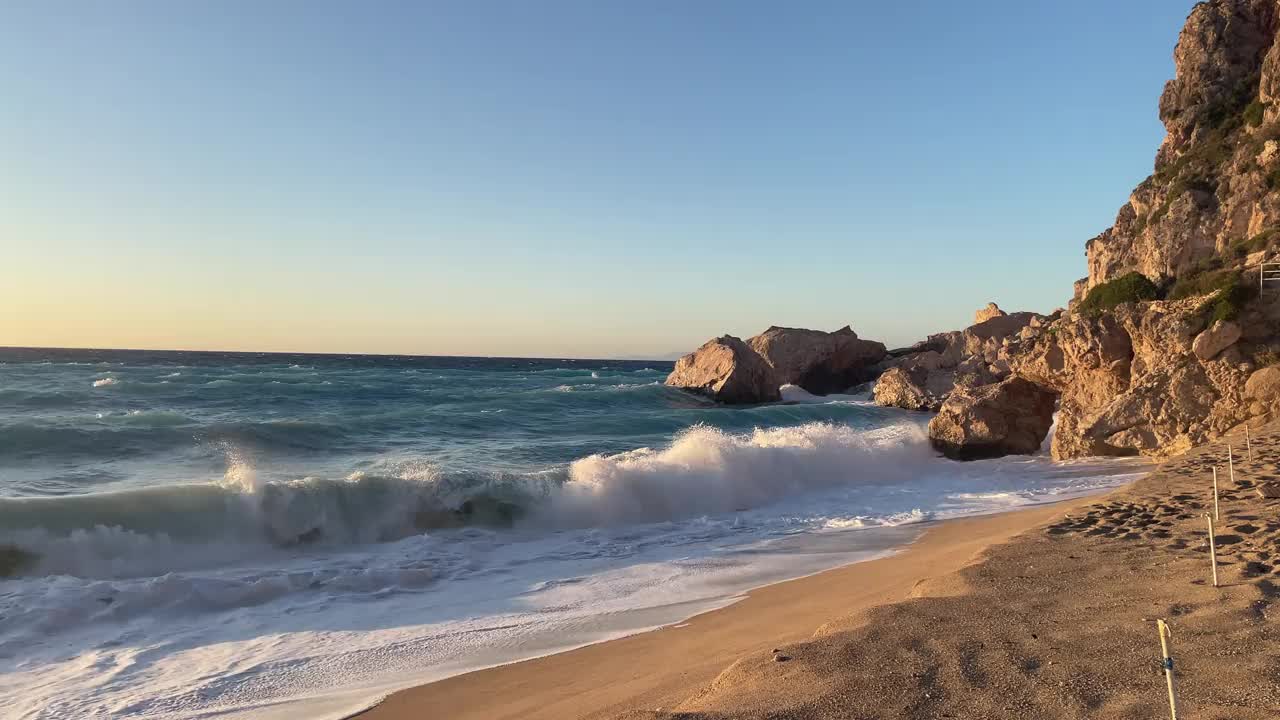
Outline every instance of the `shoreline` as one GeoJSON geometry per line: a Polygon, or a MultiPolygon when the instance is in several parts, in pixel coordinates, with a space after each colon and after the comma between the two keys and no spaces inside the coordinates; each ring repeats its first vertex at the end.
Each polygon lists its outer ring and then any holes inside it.
{"type": "Polygon", "coordinates": [[[994,513],[922,523],[920,536],[885,555],[754,588],[728,604],[668,625],[544,655],[472,671],[399,690],[349,717],[365,720],[399,720],[419,717],[423,707],[450,708],[449,717],[460,720],[513,718],[552,719],[611,717],[626,710],[667,710],[713,681],[720,672],[743,656],[861,626],[871,609],[930,594],[933,583],[970,565],[989,548],[1049,522],[1073,508],[1098,501],[1137,482],[1133,481],[1102,492],[994,513]]]}

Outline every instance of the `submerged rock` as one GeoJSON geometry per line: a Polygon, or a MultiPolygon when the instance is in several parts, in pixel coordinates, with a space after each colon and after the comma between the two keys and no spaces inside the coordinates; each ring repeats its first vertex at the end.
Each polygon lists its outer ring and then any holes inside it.
{"type": "Polygon", "coordinates": [[[779,401],[781,397],[779,389],[782,383],[771,365],[746,343],[736,337],[726,335],[708,341],[695,351],[680,358],[666,381],[666,385],[701,394],[727,404],[746,404],[779,401]]]}
{"type": "Polygon", "coordinates": [[[928,426],[930,440],[935,448],[951,459],[968,460],[1015,454],[1033,454],[1040,448],[1052,423],[1056,399],[1055,393],[1022,378],[1013,377],[998,383],[976,387],[958,387],[951,394],[928,426]]]}
{"type": "Polygon", "coordinates": [[[886,356],[886,347],[881,343],[862,339],[847,326],[833,332],[773,326],[746,342],[774,369],[781,384],[792,384],[819,395],[842,391],[871,379],[875,376],[874,366],[886,356]]]}

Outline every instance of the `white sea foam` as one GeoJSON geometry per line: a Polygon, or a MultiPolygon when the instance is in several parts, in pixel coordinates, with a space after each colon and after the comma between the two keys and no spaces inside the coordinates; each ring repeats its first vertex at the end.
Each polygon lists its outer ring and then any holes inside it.
{"type": "Polygon", "coordinates": [[[595,455],[572,463],[568,480],[545,511],[561,524],[598,525],[657,521],[758,508],[776,500],[838,485],[863,485],[908,479],[921,464],[934,461],[919,425],[910,424],[863,432],[844,425],[811,423],[804,426],[755,431],[748,435],[736,435],[706,426],[697,426],[680,434],[669,447],[659,450],[643,449],[611,456],[595,455]]]}

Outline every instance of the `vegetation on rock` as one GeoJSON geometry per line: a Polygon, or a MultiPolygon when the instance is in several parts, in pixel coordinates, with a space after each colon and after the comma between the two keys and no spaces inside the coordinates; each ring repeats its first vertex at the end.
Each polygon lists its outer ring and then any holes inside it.
{"type": "Polygon", "coordinates": [[[1280,235],[1280,227],[1270,227],[1249,238],[1241,238],[1231,243],[1231,248],[1237,257],[1242,257],[1269,248],[1274,240],[1280,235]]]}
{"type": "Polygon", "coordinates": [[[1078,310],[1082,315],[1093,316],[1111,310],[1124,303],[1158,299],[1159,295],[1158,287],[1148,278],[1137,272],[1131,272],[1113,280],[1103,283],[1092,288],[1078,306],[1078,310]]]}
{"type": "Polygon", "coordinates": [[[1255,99],[1246,106],[1243,112],[1243,120],[1251,127],[1257,127],[1261,125],[1265,116],[1266,104],[1257,99],[1255,99]]]}

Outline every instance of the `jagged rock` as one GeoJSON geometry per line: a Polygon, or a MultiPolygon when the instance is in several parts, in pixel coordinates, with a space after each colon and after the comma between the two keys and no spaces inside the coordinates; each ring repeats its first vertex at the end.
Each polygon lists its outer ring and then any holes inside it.
{"type": "Polygon", "coordinates": [[[821,331],[773,326],[761,334],[749,339],[747,343],[771,366],[782,384],[794,384],[815,395],[842,391],[873,378],[876,372],[872,368],[886,356],[886,348],[882,343],[860,339],[848,326],[831,333],[821,331]]]}
{"type": "Polygon", "coordinates": [[[1056,399],[1055,393],[1022,378],[1013,377],[997,383],[973,388],[957,387],[942,405],[938,415],[929,422],[929,435],[932,445],[948,457],[965,460],[1016,454],[1032,454],[1039,449],[1052,423],[1056,399]]]}
{"type": "Polygon", "coordinates": [[[745,404],[777,401],[781,399],[779,388],[782,384],[772,366],[746,343],[735,337],[727,335],[708,341],[694,352],[680,358],[666,381],[666,385],[709,396],[718,401],[730,404],[745,404]]]}
{"type": "Polygon", "coordinates": [[[1098,455],[1171,455],[1220,436],[1251,417],[1270,412],[1266,408],[1257,413],[1246,399],[1245,382],[1253,367],[1242,358],[1230,327],[1204,330],[1203,297],[1176,301],[1157,301],[1121,306],[1097,318],[1067,315],[1052,324],[1032,342],[1021,345],[1009,358],[1014,373],[1061,394],[1058,421],[1052,448],[1054,457],[1061,459],[1098,455]],[[1226,348],[1216,347],[1226,340],[1233,340],[1226,348]],[[1215,333],[1202,341],[1206,332],[1215,333]]]}
{"type": "Polygon", "coordinates": [[[1006,340],[1015,337],[1023,330],[1031,326],[1032,322],[1044,317],[1032,312],[1002,313],[966,328],[962,333],[964,354],[985,356],[998,350],[1006,340]]]}
{"type": "Polygon", "coordinates": [[[874,401],[879,405],[914,410],[923,410],[936,411],[940,406],[951,389],[952,383],[947,381],[945,372],[930,371],[922,367],[910,369],[896,367],[888,370],[877,379],[873,392],[874,401]],[[934,387],[930,388],[932,378],[934,387]]]}
{"type": "Polygon", "coordinates": [[[975,325],[995,317],[1000,317],[1006,315],[1004,311],[1000,309],[996,303],[990,302],[983,308],[975,312],[974,321],[975,325]]]}
{"type": "Polygon", "coordinates": [[[913,346],[913,351],[894,359],[877,382],[873,398],[878,405],[916,410],[938,410],[954,386],[977,387],[1003,379],[1009,375],[1011,370],[1007,355],[1013,342],[1023,337],[1033,337],[1045,323],[1046,317],[1030,312],[1005,313],[993,304],[977,313],[978,322],[964,330],[931,335],[924,341],[913,346]],[[903,372],[891,372],[895,367],[903,372]]]}
{"type": "Polygon", "coordinates": [[[1214,0],[1197,4],[1187,17],[1174,51],[1175,78],[1167,83],[1159,101],[1159,113],[1167,133],[1161,152],[1162,158],[1168,160],[1196,138],[1197,131],[1221,122],[1226,109],[1238,109],[1241,91],[1246,90],[1249,98],[1257,91],[1258,76],[1275,36],[1276,0],[1214,0]]]}
{"type": "Polygon", "coordinates": [[[1219,321],[1195,337],[1192,347],[1194,354],[1201,360],[1206,361],[1212,359],[1225,349],[1238,341],[1241,336],[1241,329],[1238,324],[1228,321],[1219,321]]]}

